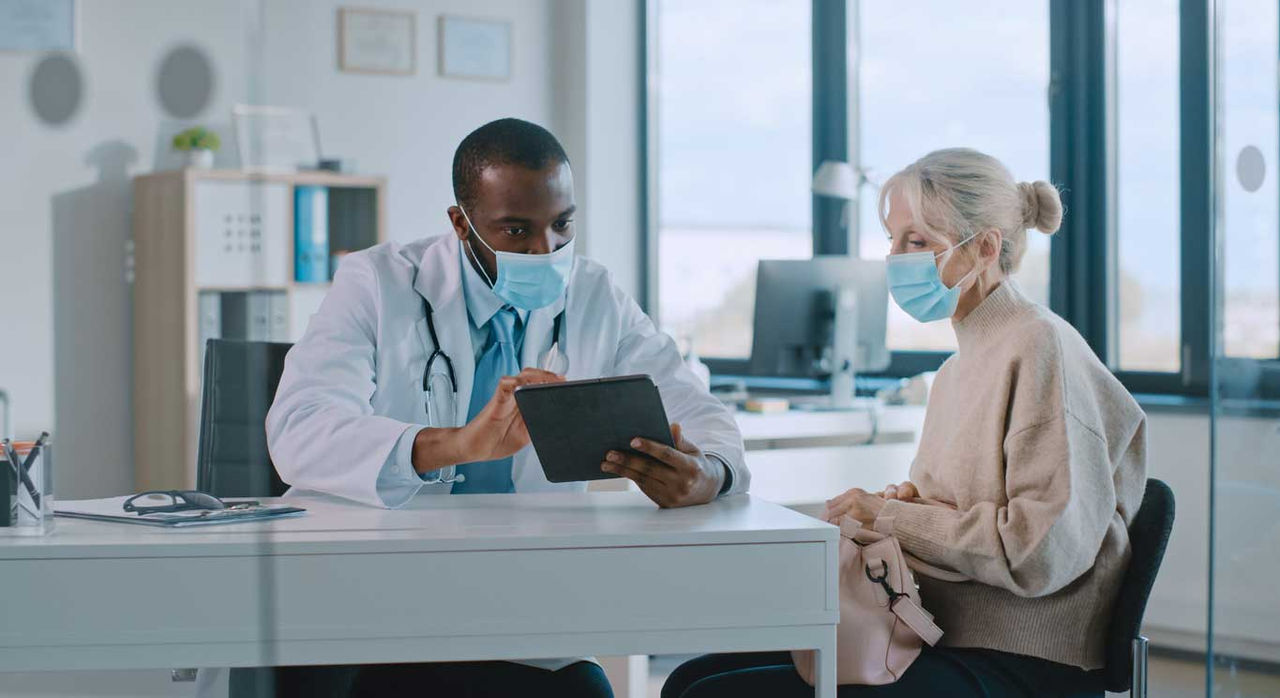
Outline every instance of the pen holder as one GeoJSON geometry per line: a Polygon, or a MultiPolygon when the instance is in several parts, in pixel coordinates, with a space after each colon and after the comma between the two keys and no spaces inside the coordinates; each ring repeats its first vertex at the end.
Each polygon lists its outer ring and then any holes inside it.
{"type": "Polygon", "coordinates": [[[5,535],[45,535],[54,529],[54,513],[52,441],[46,438],[38,447],[35,442],[14,442],[13,448],[18,461],[16,465],[2,455],[3,479],[7,481],[8,487],[0,486],[0,502],[7,504],[5,513],[0,515],[0,526],[7,522],[9,526],[0,528],[5,535]]]}

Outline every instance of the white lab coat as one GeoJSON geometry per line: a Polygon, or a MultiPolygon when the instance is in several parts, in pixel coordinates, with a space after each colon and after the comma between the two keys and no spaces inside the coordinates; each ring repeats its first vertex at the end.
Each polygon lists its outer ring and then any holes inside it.
{"type": "MultiPolygon", "coordinates": [[[[461,278],[460,247],[453,234],[403,245],[387,243],[346,256],[337,272],[332,287],[302,338],[290,352],[266,425],[269,451],[281,478],[295,489],[321,491],[376,506],[385,506],[375,484],[403,433],[428,426],[422,376],[432,348],[426,326],[423,297],[430,301],[443,351],[451,358],[457,379],[456,424],[464,424],[471,394],[475,363],[461,278]]],[[[725,462],[732,472],[732,493],[745,492],[750,484],[741,437],[732,414],[711,395],[684,363],[672,339],[657,330],[635,302],[613,284],[611,276],[602,266],[579,256],[575,261],[565,298],[528,316],[521,365],[536,366],[539,355],[551,346],[554,318],[564,309],[562,350],[569,360],[569,380],[648,373],[658,387],[669,419],[681,424],[688,439],[725,462]]],[[[582,491],[585,483],[549,483],[531,446],[514,456],[512,477],[516,492],[582,491]]],[[[418,494],[448,494],[450,484],[424,484],[418,494]]]]}

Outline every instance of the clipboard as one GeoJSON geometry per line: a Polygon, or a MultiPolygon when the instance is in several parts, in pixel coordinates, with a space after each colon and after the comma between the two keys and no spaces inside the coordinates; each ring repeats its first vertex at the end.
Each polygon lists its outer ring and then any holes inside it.
{"type": "Polygon", "coordinates": [[[194,510],[175,512],[152,513],[141,515],[123,512],[122,505],[128,497],[58,502],[54,513],[58,517],[167,528],[181,528],[261,521],[300,516],[306,512],[305,508],[284,506],[259,506],[236,509],[210,510],[194,510]]]}

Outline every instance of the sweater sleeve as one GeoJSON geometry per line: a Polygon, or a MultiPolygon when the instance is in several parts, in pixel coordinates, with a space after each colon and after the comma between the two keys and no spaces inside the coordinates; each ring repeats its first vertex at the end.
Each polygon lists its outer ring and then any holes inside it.
{"type": "Polygon", "coordinates": [[[1092,568],[1117,505],[1106,440],[1068,412],[1005,437],[1006,503],[981,502],[964,511],[899,501],[888,501],[875,524],[878,530],[895,535],[906,550],[928,562],[955,570],[979,582],[1003,588],[1023,597],[1046,596],[1061,589],[1092,568]]]}

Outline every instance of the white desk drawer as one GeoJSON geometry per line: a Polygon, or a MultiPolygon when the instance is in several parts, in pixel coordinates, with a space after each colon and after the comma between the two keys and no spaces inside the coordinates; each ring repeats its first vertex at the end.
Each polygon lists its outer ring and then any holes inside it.
{"type": "Polygon", "coordinates": [[[825,543],[811,543],[460,552],[288,555],[258,557],[13,560],[0,562],[0,576],[6,588],[27,590],[23,599],[6,594],[0,603],[5,619],[0,635],[0,670],[18,669],[5,659],[6,648],[179,643],[241,643],[257,657],[264,641],[479,636],[488,634],[646,631],[673,628],[720,628],[834,622],[835,608],[825,543]]]}

